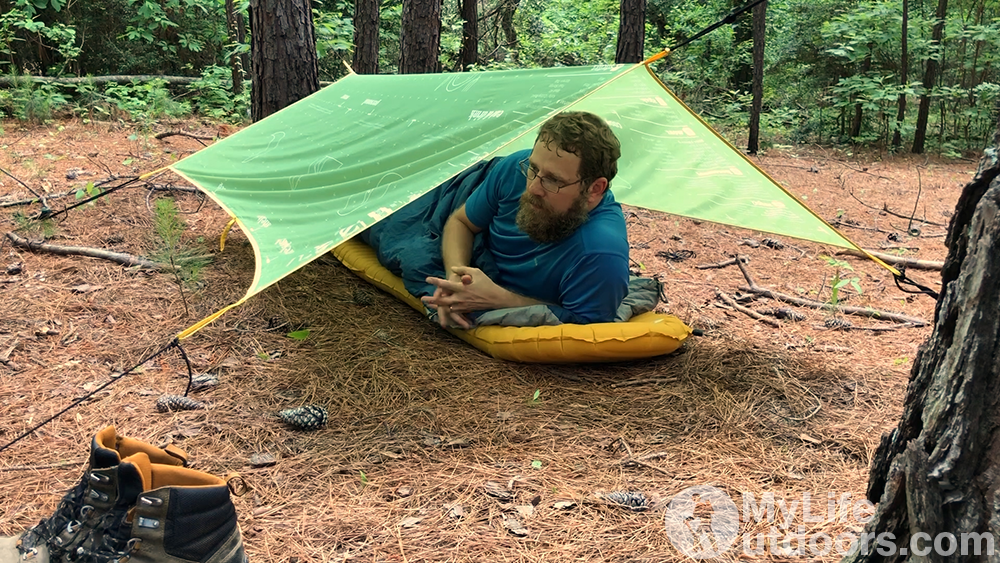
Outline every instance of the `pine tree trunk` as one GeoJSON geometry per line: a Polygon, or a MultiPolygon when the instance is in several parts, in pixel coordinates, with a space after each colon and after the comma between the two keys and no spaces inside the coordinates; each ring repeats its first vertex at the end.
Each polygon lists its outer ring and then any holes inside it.
{"type": "Polygon", "coordinates": [[[404,0],[402,12],[400,57],[399,74],[434,73],[442,71],[439,60],[441,18],[441,0],[404,0]]]}
{"type": "MultiPolygon", "coordinates": [[[[991,148],[986,151],[973,180],[965,186],[950,225],[947,242],[949,250],[942,274],[943,289],[936,310],[934,331],[916,357],[907,390],[902,419],[892,433],[883,437],[872,464],[868,492],[868,499],[879,504],[864,532],[869,544],[844,560],[849,563],[903,561],[951,562],[996,561],[985,554],[986,542],[979,534],[992,534],[990,547],[1000,534],[1000,425],[1000,315],[996,314],[1000,297],[1000,219],[1000,123],[991,148]],[[947,532],[955,537],[958,550],[947,556],[934,549],[934,540],[947,532]],[[884,533],[892,534],[892,540],[878,545],[875,538],[884,533]],[[929,535],[913,546],[910,540],[920,532],[929,535]],[[913,553],[913,547],[930,550],[924,557],[913,553]],[[972,553],[975,545],[983,549],[979,556],[972,553]],[[968,546],[968,553],[962,556],[963,546],[968,546]]],[[[939,541],[944,549],[952,545],[948,539],[939,541]]]]}
{"type": "MultiPolygon", "coordinates": [[[[850,135],[852,139],[857,139],[861,134],[861,129],[863,122],[863,109],[861,103],[856,103],[850,129],[850,135]]],[[[872,63],[872,50],[875,46],[869,42],[868,47],[868,53],[863,61],[861,71],[862,76],[866,75],[870,72],[872,63]]]]}
{"type": "Polygon", "coordinates": [[[251,41],[253,80],[251,92],[251,118],[256,122],[319,90],[317,52],[310,4],[308,0],[251,0],[251,16],[252,34],[251,41]]]}
{"type": "MultiPolygon", "coordinates": [[[[912,152],[916,154],[923,154],[931,100],[930,93],[936,80],[938,63],[934,58],[928,59],[923,82],[925,93],[921,96],[918,108],[918,114],[912,152]]],[[[941,48],[945,19],[947,14],[947,0],[939,0],[936,16],[937,20],[932,31],[932,45],[941,48]]]]}
{"type": "MultiPolygon", "coordinates": [[[[902,0],[901,52],[900,81],[901,86],[905,87],[908,81],[908,44],[907,40],[908,30],[908,0],[902,0]]],[[[892,146],[897,148],[901,146],[901,129],[905,118],[906,98],[906,93],[901,93],[898,97],[898,102],[896,121],[892,142],[892,146]]]]}
{"type": "Polygon", "coordinates": [[[516,31],[513,24],[513,17],[519,5],[520,0],[501,0],[502,4],[499,9],[499,16],[501,29],[503,30],[506,41],[505,47],[512,53],[515,60],[518,58],[519,44],[516,31]]]}
{"type": "Polygon", "coordinates": [[[620,0],[620,20],[615,61],[617,63],[637,63],[644,60],[644,47],[646,0],[620,0]]]}
{"type": "Polygon", "coordinates": [[[380,0],[356,0],[354,23],[355,30],[354,41],[355,48],[352,69],[359,74],[377,74],[379,58],[379,22],[380,0]]]}
{"type": "Polygon", "coordinates": [[[753,72],[752,89],[753,97],[750,116],[748,146],[748,154],[757,154],[759,150],[760,115],[762,110],[764,53],[765,45],[765,35],[766,29],[765,25],[767,2],[766,0],[752,9],[753,42],[753,72]]]}
{"type": "Polygon", "coordinates": [[[463,22],[463,33],[460,57],[461,70],[464,71],[478,62],[479,33],[478,26],[478,17],[477,0],[459,0],[460,4],[460,11],[463,22]]]}
{"type": "MultiPolygon", "coordinates": [[[[245,41],[245,37],[244,20],[242,16],[242,12],[237,9],[235,5],[235,0],[225,0],[225,7],[227,23],[227,28],[229,43],[235,45],[242,45],[245,41]]],[[[230,58],[233,94],[239,95],[243,90],[243,83],[245,72],[247,72],[247,59],[245,54],[234,54],[230,58]]]]}

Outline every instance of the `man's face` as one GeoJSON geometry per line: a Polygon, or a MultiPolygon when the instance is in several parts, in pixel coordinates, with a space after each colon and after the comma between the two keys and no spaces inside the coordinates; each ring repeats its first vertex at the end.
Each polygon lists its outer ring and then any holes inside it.
{"type": "Polygon", "coordinates": [[[529,159],[529,169],[526,189],[520,200],[516,221],[519,228],[537,242],[544,243],[556,242],[565,238],[587,221],[592,202],[596,203],[589,190],[581,184],[579,175],[580,157],[558,149],[556,144],[539,141],[535,144],[529,159]],[[559,188],[556,192],[545,190],[546,184],[550,189],[559,188]]]}

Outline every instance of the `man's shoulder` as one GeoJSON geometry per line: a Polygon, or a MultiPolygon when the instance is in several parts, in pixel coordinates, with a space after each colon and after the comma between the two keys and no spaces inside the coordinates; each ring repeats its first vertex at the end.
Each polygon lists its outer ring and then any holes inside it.
{"type": "Polygon", "coordinates": [[[623,213],[620,204],[615,201],[610,192],[592,212],[589,219],[580,229],[580,240],[584,253],[602,253],[615,254],[628,257],[628,250],[627,229],[623,213]]]}

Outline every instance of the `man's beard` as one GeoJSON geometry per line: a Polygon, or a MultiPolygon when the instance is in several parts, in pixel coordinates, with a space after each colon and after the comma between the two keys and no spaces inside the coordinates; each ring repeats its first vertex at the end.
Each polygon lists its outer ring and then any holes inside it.
{"type": "Polygon", "coordinates": [[[589,214],[587,207],[588,194],[584,191],[564,214],[559,214],[551,210],[542,198],[525,191],[520,200],[516,221],[517,226],[533,240],[539,243],[552,243],[560,241],[568,237],[588,220],[589,214]],[[532,203],[538,204],[536,208],[532,203]]]}

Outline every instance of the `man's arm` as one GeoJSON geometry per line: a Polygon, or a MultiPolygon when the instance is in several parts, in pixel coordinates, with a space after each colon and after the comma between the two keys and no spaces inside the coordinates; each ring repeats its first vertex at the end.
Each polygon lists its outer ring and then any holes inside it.
{"type": "Polygon", "coordinates": [[[482,230],[470,221],[465,210],[465,203],[453,213],[446,222],[442,234],[442,254],[445,278],[454,281],[460,280],[460,276],[452,272],[455,267],[469,266],[471,262],[474,236],[482,230]]]}

